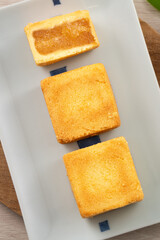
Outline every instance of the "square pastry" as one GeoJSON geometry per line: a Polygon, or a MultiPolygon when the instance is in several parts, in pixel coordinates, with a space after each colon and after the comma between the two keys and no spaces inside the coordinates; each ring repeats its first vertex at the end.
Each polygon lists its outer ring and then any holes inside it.
{"type": "Polygon", "coordinates": [[[91,217],[98,214],[118,208],[122,207],[135,202],[143,200],[143,193],[134,165],[128,145],[124,137],[120,137],[108,141],[75,151],[67,154],[63,157],[65,165],[70,182],[80,213],[82,217],[91,217]]]}
{"type": "Polygon", "coordinates": [[[79,140],[88,137],[92,136],[97,134],[114,128],[120,126],[120,120],[115,100],[108,77],[105,68],[103,64],[95,64],[87,66],[81,68],[70,71],[51,77],[49,77],[41,81],[41,86],[48,109],[49,113],[56,135],[58,142],[63,143],[67,143],[79,140]]]}
{"type": "Polygon", "coordinates": [[[47,65],[64,59],[87,51],[95,48],[99,46],[99,42],[91,19],[87,10],[83,10],[81,11],[77,11],[72,13],[54,17],[46,20],[34,23],[29,23],[25,28],[25,32],[27,36],[32,52],[34,58],[37,65],[47,65]]]}

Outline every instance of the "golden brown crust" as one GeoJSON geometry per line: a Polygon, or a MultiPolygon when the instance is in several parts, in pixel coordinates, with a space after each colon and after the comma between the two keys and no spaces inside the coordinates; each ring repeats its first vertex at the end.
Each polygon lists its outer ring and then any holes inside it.
{"type": "Polygon", "coordinates": [[[63,158],[72,189],[81,215],[84,217],[91,217],[98,214],[128,205],[129,204],[140,201],[142,200],[144,196],[134,165],[130,152],[128,145],[124,137],[120,137],[114,139],[66,154],[63,158]]]}
{"type": "Polygon", "coordinates": [[[51,77],[45,79],[41,81],[41,86],[47,106],[52,122],[56,134],[57,140],[61,143],[67,143],[79,140],[112,129],[120,125],[120,120],[115,100],[107,74],[103,64],[94,64],[77,69],[51,77]]]}
{"type": "Polygon", "coordinates": [[[39,22],[33,23],[29,23],[24,29],[27,36],[32,53],[36,63],[38,66],[48,65],[78,54],[88,51],[95,48],[99,46],[99,42],[92,22],[89,15],[89,12],[85,10],[81,11],[78,11],[49,19],[39,22]]]}

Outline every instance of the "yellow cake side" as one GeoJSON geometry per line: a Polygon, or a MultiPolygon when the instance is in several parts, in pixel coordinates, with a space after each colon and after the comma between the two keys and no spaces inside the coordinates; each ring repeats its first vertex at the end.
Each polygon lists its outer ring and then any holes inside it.
{"type": "MultiPolygon", "coordinates": [[[[87,10],[81,10],[83,11],[78,11],[60,16],[55,17],[39,22],[33,23],[29,23],[24,29],[27,36],[32,53],[35,60],[36,64],[41,66],[44,65],[48,65],[55,62],[62,60],[69,57],[74,56],[81,53],[95,48],[99,46],[99,42],[96,34],[94,26],[90,18],[89,13],[87,10]],[[81,20],[82,19],[86,19],[89,21],[89,25],[91,29],[91,32],[94,38],[94,40],[92,43],[79,46],[64,50],[58,50],[50,53],[46,55],[43,55],[38,52],[35,46],[35,40],[33,36],[34,31],[52,29],[55,27],[60,26],[66,22],[71,23],[75,21],[81,20]]],[[[74,40],[73,43],[74,45],[74,40]]]]}
{"type": "Polygon", "coordinates": [[[142,200],[144,196],[135,168],[133,161],[127,142],[124,137],[120,137],[114,139],[72,152],[67,154],[63,157],[68,176],[80,213],[82,217],[91,217],[101,213],[125,206],[132,203],[137,202],[142,200]]]}
{"type": "Polygon", "coordinates": [[[87,66],[83,67],[70,71],[51,77],[45,79],[41,81],[41,86],[52,123],[56,134],[57,140],[61,143],[67,143],[79,140],[87,137],[92,136],[119,126],[120,124],[120,120],[118,111],[115,100],[109,80],[105,69],[103,64],[94,64],[87,66]]]}

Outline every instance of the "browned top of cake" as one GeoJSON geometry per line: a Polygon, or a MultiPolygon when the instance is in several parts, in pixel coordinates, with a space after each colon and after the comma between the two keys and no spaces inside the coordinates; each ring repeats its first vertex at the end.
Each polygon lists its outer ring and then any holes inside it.
{"type": "Polygon", "coordinates": [[[75,47],[81,46],[95,42],[94,36],[92,34],[90,25],[88,19],[83,18],[72,22],[66,22],[62,24],[49,29],[43,29],[37,30],[32,33],[35,40],[35,47],[38,52],[43,55],[45,55],[53,52],[59,50],[66,50],[75,47]]]}
{"type": "Polygon", "coordinates": [[[51,77],[45,79],[41,81],[41,86],[52,122],[57,138],[60,143],[67,143],[79,140],[86,137],[92,136],[97,134],[119,126],[120,122],[118,111],[113,93],[105,68],[103,64],[98,63],[90,65],[76,69],[51,77]]]}

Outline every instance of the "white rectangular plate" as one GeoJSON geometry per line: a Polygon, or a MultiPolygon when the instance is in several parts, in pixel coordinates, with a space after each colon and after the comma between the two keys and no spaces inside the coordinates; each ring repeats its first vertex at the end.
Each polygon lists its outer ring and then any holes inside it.
{"type": "Polygon", "coordinates": [[[60,5],[54,5],[52,0],[29,0],[0,10],[0,127],[1,133],[0,137],[2,141],[5,152],[22,211],[30,240],[49,240],[53,239],[78,240],[97,240],[107,238],[149,225],[159,222],[160,218],[160,209],[159,205],[160,199],[160,159],[160,92],[146,47],[135,10],[132,0],[88,0],[84,1],[62,0],[60,5]],[[144,192],[144,201],[88,219],[82,219],[80,215],[69,184],[62,158],[65,153],[78,149],[77,143],[62,145],[57,142],[47,110],[40,86],[40,81],[49,76],[49,71],[65,66],[70,70],[86,65],[100,62],[104,64],[109,76],[117,102],[121,120],[121,127],[109,132],[99,135],[102,141],[123,135],[127,139],[144,192]],[[35,65],[24,31],[24,26],[31,22],[38,21],[58,15],[71,12],[80,9],[89,9],[101,46],[92,51],[46,67],[39,67],[35,65]],[[98,223],[108,220],[110,230],[101,232],[98,223]]]}

